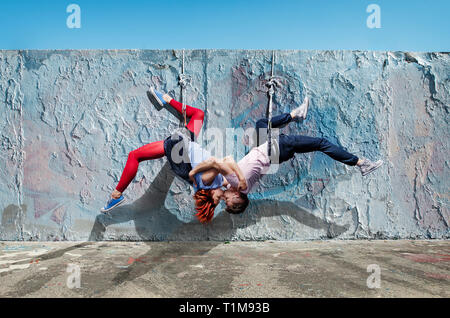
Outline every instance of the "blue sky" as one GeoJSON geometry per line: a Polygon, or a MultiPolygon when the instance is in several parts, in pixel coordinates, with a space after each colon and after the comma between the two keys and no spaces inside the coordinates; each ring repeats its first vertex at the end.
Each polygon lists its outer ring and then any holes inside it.
{"type": "Polygon", "coordinates": [[[0,0],[0,49],[150,49],[213,48],[236,49],[337,49],[370,50],[436,51],[450,51],[450,0],[339,0],[222,0],[189,0],[147,0],[0,0]],[[367,6],[372,3],[381,6],[381,29],[369,29],[366,25],[366,20],[369,15],[366,11],[367,6]],[[72,3],[78,4],[81,9],[81,29],[68,29],[66,7],[72,3]]]}

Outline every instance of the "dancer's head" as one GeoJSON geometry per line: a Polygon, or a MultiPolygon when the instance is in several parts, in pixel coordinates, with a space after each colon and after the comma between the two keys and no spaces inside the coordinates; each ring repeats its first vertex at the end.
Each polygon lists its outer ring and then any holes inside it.
{"type": "Polygon", "coordinates": [[[214,215],[214,211],[216,207],[220,200],[220,195],[214,190],[208,190],[202,189],[197,191],[194,195],[195,205],[197,212],[196,216],[201,223],[206,223],[211,221],[214,215]]]}
{"type": "Polygon", "coordinates": [[[249,203],[247,195],[240,192],[232,188],[224,191],[219,188],[215,189],[207,190],[203,189],[196,192],[194,196],[196,210],[198,211],[196,215],[200,222],[205,223],[210,222],[214,215],[214,211],[216,207],[219,203],[222,198],[225,202],[226,206],[226,211],[233,214],[238,214],[244,212],[247,207],[249,203]]]}
{"type": "Polygon", "coordinates": [[[233,188],[231,188],[224,191],[223,196],[222,196],[226,204],[226,211],[233,214],[239,214],[245,211],[245,210],[249,204],[249,200],[246,194],[243,193],[233,188]]]}

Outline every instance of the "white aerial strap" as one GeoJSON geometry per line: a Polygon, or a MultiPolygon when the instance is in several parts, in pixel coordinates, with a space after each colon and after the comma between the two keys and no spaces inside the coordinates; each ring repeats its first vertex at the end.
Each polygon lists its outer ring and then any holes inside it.
{"type": "Polygon", "coordinates": [[[179,76],[179,80],[178,82],[180,86],[181,91],[180,96],[180,98],[182,106],[182,112],[183,118],[181,122],[180,120],[180,127],[186,127],[187,123],[186,112],[186,105],[184,102],[184,90],[186,89],[188,82],[188,78],[184,73],[184,50],[183,48],[182,55],[182,64],[181,73],[179,76]],[[183,123],[183,119],[184,121],[184,126],[183,123]]]}
{"type": "Polygon", "coordinates": [[[268,105],[268,125],[267,129],[268,141],[268,155],[270,159],[272,149],[272,101],[276,86],[281,86],[281,84],[274,76],[274,71],[275,55],[275,51],[272,51],[272,52],[271,75],[266,84],[268,88],[268,94],[269,98],[268,105]]]}

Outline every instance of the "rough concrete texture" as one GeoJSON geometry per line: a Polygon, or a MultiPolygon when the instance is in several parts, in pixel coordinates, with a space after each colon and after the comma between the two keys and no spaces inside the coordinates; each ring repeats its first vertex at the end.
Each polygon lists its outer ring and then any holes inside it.
{"type": "MultiPolygon", "coordinates": [[[[146,91],[150,85],[171,92],[176,99],[180,96],[177,82],[181,64],[181,51],[123,50],[95,51],[0,51],[0,104],[4,114],[0,120],[1,133],[0,202],[1,219],[0,240],[248,240],[302,240],[332,238],[352,239],[367,238],[449,238],[449,149],[450,59],[447,53],[364,52],[356,51],[278,51],[274,71],[284,85],[275,93],[274,113],[289,111],[299,105],[307,92],[312,99],[307,120],[284,128],[285,133],[324,137],[358,155],[387,162],[376,172],[363,179],[358,170],[335,161],[321,153],[304,154],[283,165],[276,175],[266,176],[251,197],[251,203],[245,214],[232,216],[218,208],[213,223],[205,227],[194,219],[192,189],[172,175],[165,159],[143,162],[135,179],[126,192],[129,201],[109,216],[99,216],[99,211],[118,181],[129,152],[145,144],[165,138],[178,126],[178,119],[165,109],[159,112],[148,102],[146,91]]],[[[206,110],[206,128],[249,128],[266,113],[267,99],[265,81],[270,72],[271,51],[192,50],[186,52],[186,73],[192,77],[187,90],[187,103],[206,110]]],[[[239,147],[231,153],[239,160],[248,149],[239,147]]],[[[206,147],[209,136],[205,133],[200,140],[206,147]]]]}
{"type": "Polygon", "coordinates": [[[0,242],[0,297],[251,297],[450,297],[450,245],[448,241],[433,240],[389,241],[368,241],[254,242],[234,242],[227,244],[220,242],[42,242],[0,242]],[[375,273],[379,273],[379,288],[369,288],[367,284],[369,278],[369,287],[377,287],[375,273]],[[79,289],[77,283],[75,265],[79,267],[79,289]],[[380,272],[375,272],[369,265],[378,265],[380,272]]]}

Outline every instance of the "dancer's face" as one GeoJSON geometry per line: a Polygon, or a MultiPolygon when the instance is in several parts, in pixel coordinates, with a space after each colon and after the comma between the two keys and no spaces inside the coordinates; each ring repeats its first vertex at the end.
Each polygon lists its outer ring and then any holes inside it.
{"type": "Polygon", "coordinates": [[[224,196],[224,192],[221,188],[212,190],[212,198],[214,201],[215,205],[217,205],[223,197],[224,196]]]}
{"type": "Polygon", "coordinates": [[[226,204],[228,209],[234,210],[234,205],[241,204],[242,204],[243,200],[240,195],[239,191],[236,190],[232,188],[231,188],[224,191],[223,196],[223,198],[226,204]]]}

